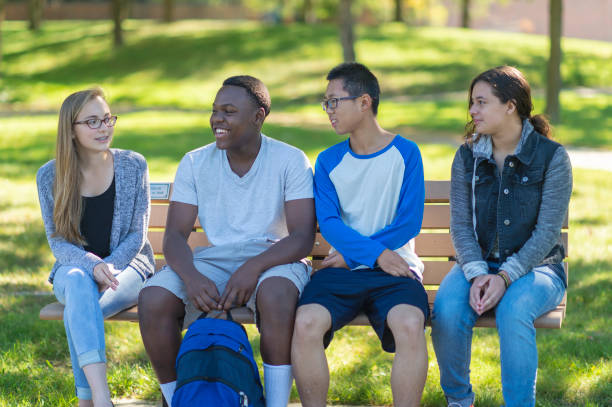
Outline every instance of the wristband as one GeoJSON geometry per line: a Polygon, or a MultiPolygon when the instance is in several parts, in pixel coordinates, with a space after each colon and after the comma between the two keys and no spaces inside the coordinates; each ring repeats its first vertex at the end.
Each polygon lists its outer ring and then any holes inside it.
{"type": "Polygon", "coordinates": [[[501,277],[504,281],[505,286],[506,290],[509,286],[510,284],[510,282],[507,276],[504,274],[500,272],[497,275],[501,277]]]}

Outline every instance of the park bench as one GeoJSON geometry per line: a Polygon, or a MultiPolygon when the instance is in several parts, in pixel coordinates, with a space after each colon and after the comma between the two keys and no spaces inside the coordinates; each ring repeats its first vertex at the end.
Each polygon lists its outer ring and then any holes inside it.
{"type": "MultiPolygon", "coordinates": [[[[416,251],[425,264],[423,282],[426,288],[430,305],[432,307],[439,284],[455,263],[455,255],[449,231],[450,213],[449,201],[450,181],[426,181],[426,201],[422,229],[416,240],[416,251]]],[[[162,251],[162,244],[170,193],[172,187],[172,183],[151,183],[151,212],[148,236],[156,257],[156,269],[159,270],[165,263],[162,251]]],[[[558,307],[537,319],[534,324],[536,328],[560,328],[565,315],[566,295],[558,307]]],[[[328,254],[330,246],[324,239],[321,234],[317,233],[311,256],[314,270],[318,269],[323,258],[328,254]]],[[[64,306],[56,302],[44,306],[39,313],[42,320],[62,320],[64,306]]],[[[192,248],[209,245],[205,234],[197,221],[188,241],[192,248]]],[[[130,321],[134,322],[138,320],[138,311],[136,305],[110,318],[111,321],[130,321]]],[[[233,318],[242,323],[253,323],[252,312],[243,306],[232,312],[233,318]]],[[[488,312],[478,319],[476,326],[483,327],[495,327],[495,318],[493,312],[488,312]]],[[[366,315],[361,314],[351,322],[351,325],[369,325],[366,315]]],[[[568,234],[566,218],[562,234],[567,253],[568,234]]],[[[564,269],[568,271],[567,262],[564,269]]]]}

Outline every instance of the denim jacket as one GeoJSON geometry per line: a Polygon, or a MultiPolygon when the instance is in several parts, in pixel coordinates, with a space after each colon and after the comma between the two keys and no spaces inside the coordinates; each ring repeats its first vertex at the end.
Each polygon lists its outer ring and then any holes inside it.
{"type": "MultiPolygon", "coordinates": [[[[500,270],[506,270],[512,282],[539,265],[560,263],[565,256],[560,231],[566,215],[572,188],[571,164],[564,148],[559,144],[537,133],[529,121],[525,119],[521,137],[514,154],[507,156],[501,175],[493,158],[492,143],[489,136],[483,135],[473,144],[466,143],[459,148],[453,163],[451,186],[451,234],[459,262],[468,280],[488,272],[486,260],[494,256],[493,250],[496,246],[500,270]]],[[[566,277],[562,268],[555,268],[555,272],[566,282],[566,277]]]]}

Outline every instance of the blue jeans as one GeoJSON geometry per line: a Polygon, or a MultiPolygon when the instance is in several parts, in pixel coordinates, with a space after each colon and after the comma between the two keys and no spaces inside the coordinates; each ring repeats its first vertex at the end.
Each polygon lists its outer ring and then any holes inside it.
{"type": "Polygon", "coordinates": [[[59,302],[65,305],[64,314],[64,322],[75,382],[76,394],[79,399],[88,400],[92,398],[91,390],[81,367],[94,363],[106,362],[105,353],[104,327],[103,320],[137,303],[138,295],[144,282],[140,274],[129,266],[115,276],[119,282],[116,292],[109,288],[100,294],[97,284],[85,271],[73,266],[61,266],[56,272],[53,282],[53,291],[59,302]]]}
{"type": "MultiPolygon", "coordinates": [[[[533,325],[534,320],[543,314],[555,308],[561,301],[565,292],[564,284],[560,277],[547,267],[537,267],[511,284],[495,309],[496,325],[499,337],[503,396],[507,407],[522,407],[535,406],[535,396],[537,365],[536,331],[533,325]]],[[[440,370],[441,385],[449,404],[453,402],[463,407],[469,407],[474,402],[474,395],[470,381],[470,370],[472,331],[478,316],[469,303],[469,292],[471,285],[465,278],[461,267],[455,265],[440,285],[434,304],[432,316],[432,339],[440,370]]]]}

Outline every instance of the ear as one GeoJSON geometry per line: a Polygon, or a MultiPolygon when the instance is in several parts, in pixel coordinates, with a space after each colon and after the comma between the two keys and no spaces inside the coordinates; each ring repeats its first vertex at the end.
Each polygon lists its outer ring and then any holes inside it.
{"type": "Polygon", "coordinates": [[[257,127],[261,128],[266,117],[265,111],[263,107],[258,107],[255,112],[253,119],[254,119],[254,123],[257,127]]]}
{"type": "Polygon", "coordinates": [[[512,99],[507,102],[507,112],[508,114],[512,114],[517,111],[516,105],[516,101],[513,99],[512,99]]]}
{"type": "Polygon", "coordinates": [[[364,111],[371,110],[372,106],[372,99],[370,95],[366,93],[362,95],[361,96],[360,107],[361,111],[364,111]]]}

